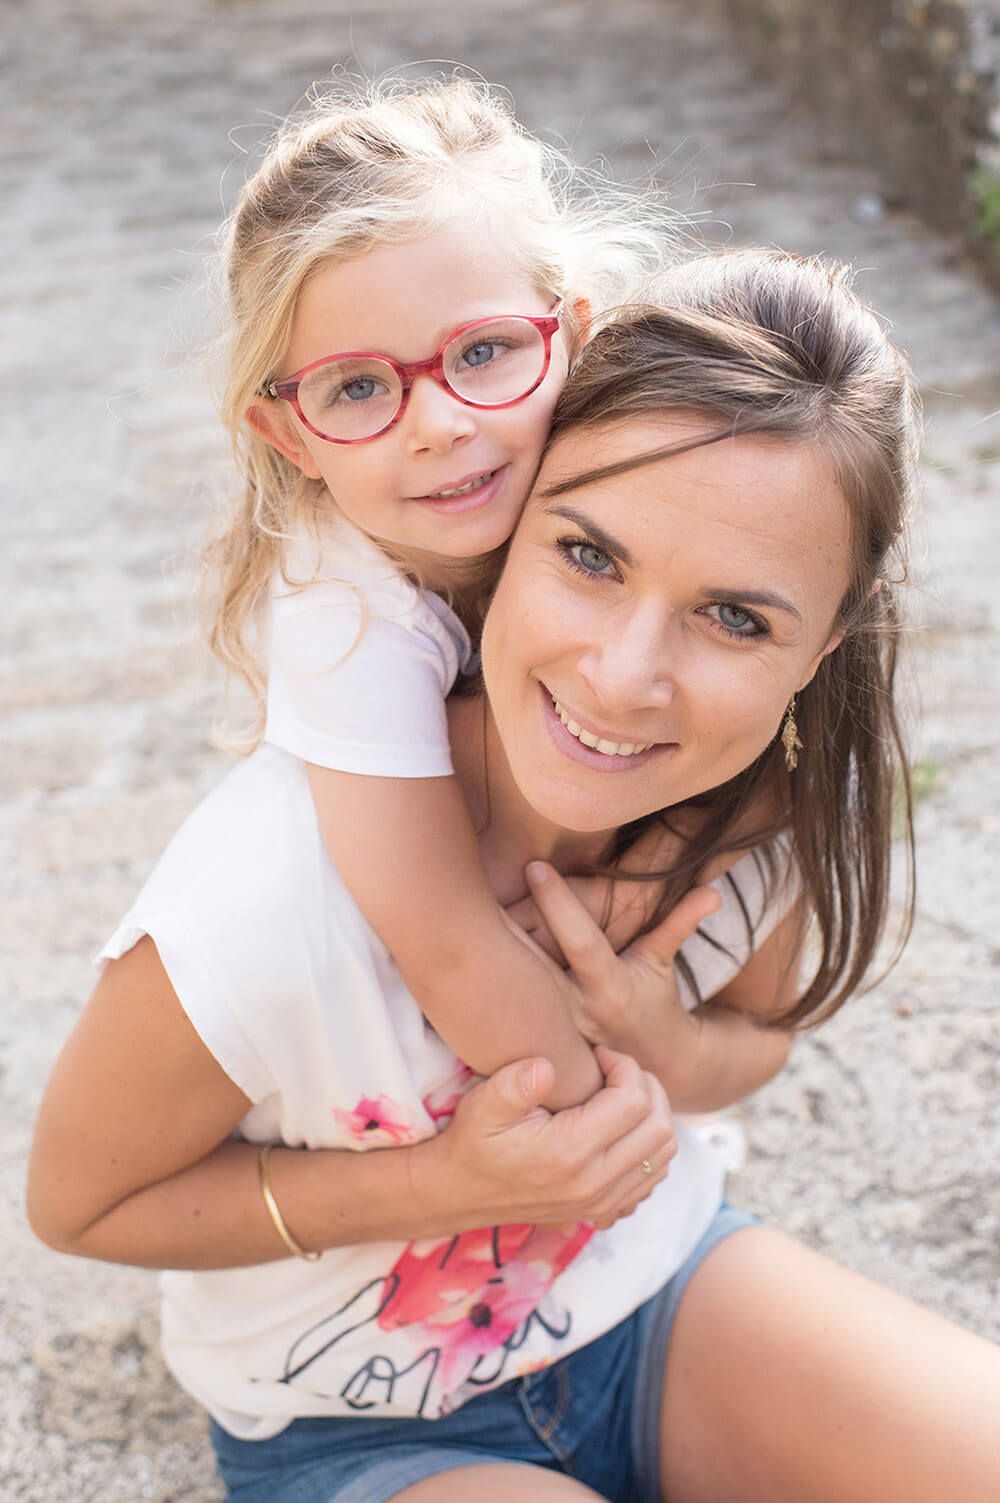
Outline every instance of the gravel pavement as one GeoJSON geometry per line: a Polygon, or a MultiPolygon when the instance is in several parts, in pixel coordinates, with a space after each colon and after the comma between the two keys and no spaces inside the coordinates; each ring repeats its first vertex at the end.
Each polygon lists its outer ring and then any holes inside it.
{"type": "Polygon", "coordinates": [[[664,0],[533,0],[369,1],[361,8],[335,0],[87,0],[21,0],[0,18],[0,192],[6,213],[0,291],[4,362],[0,657],[3,966],[0,1020],[0,1374],[6,1419],[0,1437],[3,1498],[38,1503],[209,1503],[219,1497],[199,1417],[164,1372],[156,1350],[153,1275],[63,1258],[35,1244],[23,1220],[22,1187],[33,1114],[52,1060],[92,983],[89,961],[179,821],[228,765],[208,738],[221,693],[193,624],[191,555],[226,471],[219,429],[195,347],[206,326],[203,261],[211,233],[263,131],[334,65],[354,60],[370,73],[417,59],[458,59],[510,89],[524,121],[629,178],[658,164],[682,210],[705,214],[709,237],[829,252],[859,264],[862,290],[890,319],[917,366],[928,415],[926,490],[916,565],[914,675],[922,699],[919,922],[906,956],[890,978],[797,1048],[791,1067],[745,1109],[752,1155],[732,1194],[822,1250],[994,1338],[1000,1338],[1000,1049],[1000,887],[991,868],[1000,835],[1000,665],[996,582],[1000,558],[1000,310],[941,240],[881,199],[866,163],[844,160],[748,71],[709,18],[664,0]]]}

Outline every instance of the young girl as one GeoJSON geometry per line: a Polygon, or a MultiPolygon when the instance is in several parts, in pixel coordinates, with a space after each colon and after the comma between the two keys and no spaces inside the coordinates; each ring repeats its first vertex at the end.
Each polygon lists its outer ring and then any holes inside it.
{"type": "MultiPolygon", "coordinates": [[[[268,605],[265,739],[305,760],[326,846],[341,880],[396,962],[428,1021],[475,1073],[488,1074],[512,1059],[538,1052],[556,1065],[550,1108],[579,1102],[601,1082],[592,1052],[571,1020],[571,986],[526,943],[495,899],[452,768],[443,704],[458,675],[474,664],[481,602],[491,560],[513,531],[539,462],[555,401],[586,328],[589,307],[610,306],[668,249],[632,204],[630,225],[614,201],[563,192],[542,149],[483,88],[454,81],[356,105],[326,104],[281,135],[242,193],[224,240],[232,314],[231,371],[223,408],[247,482],[242,508],[214,552],[221,580],[212,641],[224,661],[247,676],[263,710],[266,677],[251,655],[249,637],[268,605]]],[[[597,741],[597,751],[622,768],[642,747],[597,741]]]]}

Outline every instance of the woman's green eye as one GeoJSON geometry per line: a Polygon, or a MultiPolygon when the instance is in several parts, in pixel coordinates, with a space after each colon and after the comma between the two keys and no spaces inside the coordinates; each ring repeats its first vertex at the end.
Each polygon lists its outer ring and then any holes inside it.
{"type": "Polygon", "coordinates": [[[583,572],[591,574],[604,574],[613,563],[609,555],[597,546],[587,543],[573,543],[565,546],[569,555],[577,567],[583,572]]]}
{"type": "Polygon", "coordinates": [[[709,608],[709,613],[718,630],[730,638],[747,641],[763,638],[769,636],[769,629],[766,623],[752,611],[729,602],[717,602],[709,608]]]}

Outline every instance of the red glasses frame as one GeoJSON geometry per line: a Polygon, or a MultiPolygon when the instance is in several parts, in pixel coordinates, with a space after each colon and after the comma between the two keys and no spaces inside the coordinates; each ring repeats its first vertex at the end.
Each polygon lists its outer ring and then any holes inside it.
{"type": "Polygon", "coordinates": [[[406,408],[413,383],[420,376],[429,375],[457,401],[474,408],[497,410],[516,405],[532,394],[544,380],[551,362],[551,341],[560,326],[560,317],[563,304],[561,299],[546,316],[500,315],[475,320],[456,329],[443,341],[434,355],[428,360],[406,364],[385,355],[369,351],[343,352],[315,360],[288,378],[268,383],[265,389],[267,395],[290,404],[303,424],[317,437],[330,443],[351,444],[367,442],[388,431],[400,420],[406,408]],[[482,403],[463,396],[450,385],[444,370],[444,353],[455,340],[477,328],[493,324],[502,319],[530,323],[544,338],[544,360],[540,373],[529,389],[517,397],[498,403],[482,403]],[[304,414],[298,400],[299,384],[314,370],[337,361],[375,359],[391,367],[399,378],[402,387],[399,407],[389,423],[363,438],[335,438],[318,430],[304,414]]]}

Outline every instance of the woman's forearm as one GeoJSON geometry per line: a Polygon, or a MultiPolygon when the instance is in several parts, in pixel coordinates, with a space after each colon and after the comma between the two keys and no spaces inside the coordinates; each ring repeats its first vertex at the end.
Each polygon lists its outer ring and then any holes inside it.
{"type": "MultiPolygon", "coordinates": [[[[265,1205],[258,1178],[259,1148],[245,1142],[230,1139],[194,1165],[130,1195],[71,1237],[55,1244],[60,1250],[87,1257],[155,1268],[204,1269],[254,1265],[289,1256],[265,1205]]],[[[271,1189],[288,1230],[303,1249],[316,1250],[383,1240],[411,1240],[465,1229],[470,1224],[434,1169],[434,1140],[406,1147],[371,1151],[272,1149],[269,1165],[271,1189]]]]}
{"type": "MultiPolygon", "coordinates": [[[[474,1088],[460,1101],[453,1121],[442,1133],[410,1146],[367,1151],[271,1149],[270,1182],[285,1227],[301,1248],[311,1251],[374,1242],[449,1237],[465,1230],[501,1224],[592,1222],[601,1228],[630,1213],[666,1174],[676,1146],[666,1098],[656,1081],[625,1056],[598,1051],[606,1079],[602,1090],[580,1107],[552,1116],[539,1105],[552,1087],[552,1066],[540,1060],[514,1063],[474,1088]]],[[[68,1253],[143,1266],[200,1269],[248,1266],[290,1256],[266,1208],[258,1179],[259,1148],[229,1138],[191,1166],[133,1191],[85,1224],[58,1231],[58,1217],[32,1216],[36,1231],[53,1246],[68,1253]]]]}
{"type": "MultiPolygon", "coordinates": [[[[26,1188],[28,1217],[38,1237],[59,1251],[150,1267],[217,1268],[263,1263],[290,1255],[265,1205],[258,1176],[259,1149],[232,1136],[252,1102],[210,1053],[184,1012],[150,938],[107,966],[54,1067],[38,1116],[26,1188]]],[[[271,1187],[283,1221],[298,1245],[311,1251],[375,1241],[414,1240],[499,1224],[591,1220],[604,1225],[629,1212],[666,1171],[673,1136],[662,1090],[627,1059],[609,1055],[602,1068],[605,1085],[581,1107],[552,1116],[540,1106],[553,1089],[553,1066],[537,1056],[512,1063],[464,1094],[447,1129],[416,1144],[381,1150],[301,1150],[275,1146],[270,1158],[271,1187]],[[658,1166],[655,1175],[639,1169],[646,1159],[658,1166]]]]}

